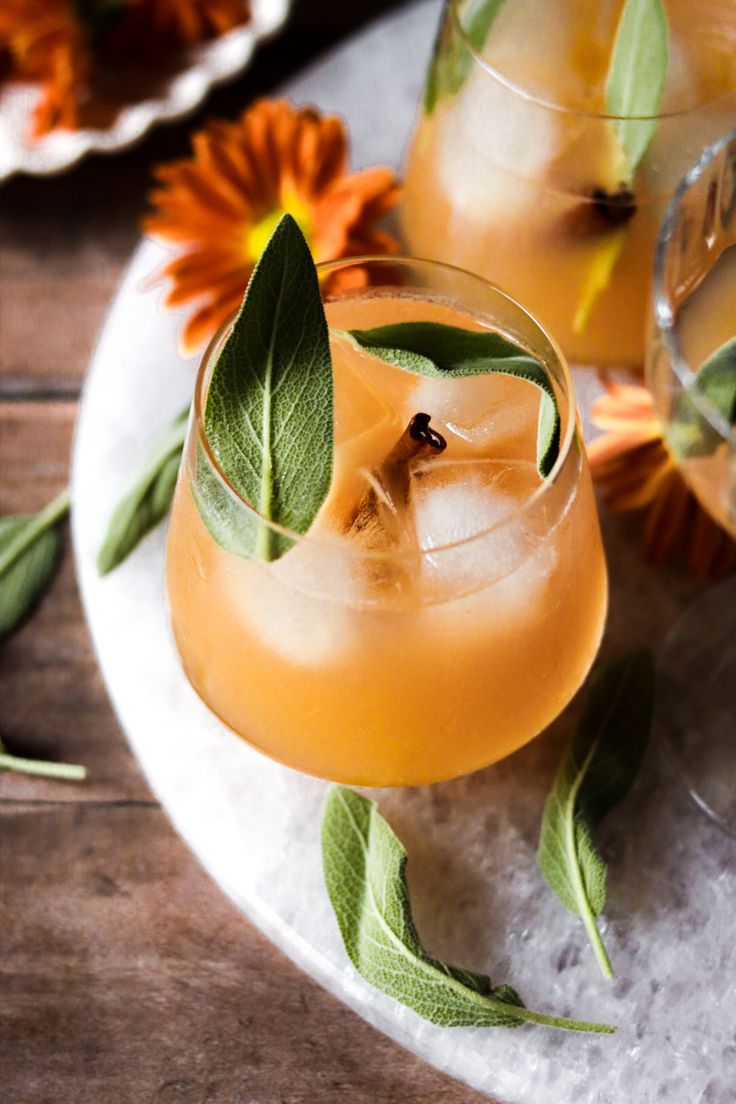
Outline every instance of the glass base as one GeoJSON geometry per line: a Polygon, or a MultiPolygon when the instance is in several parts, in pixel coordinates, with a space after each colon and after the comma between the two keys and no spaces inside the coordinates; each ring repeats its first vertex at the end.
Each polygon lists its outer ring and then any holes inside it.
{"type": "Polygon", "coordinates": [[[692,604],[678,620],[667,638],[659,658],[658,671],[656,726],[666,759],[697,805],[727,833],[736,836],[736,578],[731,578],[714,587],[692,604]]]}

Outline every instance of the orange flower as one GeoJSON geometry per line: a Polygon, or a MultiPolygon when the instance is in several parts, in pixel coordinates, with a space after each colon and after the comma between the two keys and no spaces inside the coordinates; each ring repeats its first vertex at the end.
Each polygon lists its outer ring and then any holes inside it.
{"type": "Polygon", "coordinates": [[[615,511],[646,509],[644,544],[647,559],[656,564],[665,562],[684,551],[690,571],[700,578],[715,578],[725,575],[736,563],[736,544],[701,506],[682,478],[665,444],[651,394],[644,386],[619,384],[605,379],[607,393],[595,402],[591,411],[594,424],[608,432],[588,445],[587,451],[594,480],[602,488],[604,504],[615,511]]]}
{"type": "Polygon", "coordinates": [[[79,125],[79,110],[84,98],[89,95],[89,80],[92,69],[92,48],[99,57],[95,73],[99,76],[109,65],[139,66],[156,55],[223,34],[250,18],[249,0],[72,0],[0,0],[0,76],[41,83],[41,95],[32,118],[31,137],[39,137],[58,127],[73,129],[79,125]]]}
{"type": "Polygon", "coordinates": [[[188,46],[230,31],[250,18],[250,3],[246,0],[124,0],[130,10],[113,30],[111,37],[120,53],[123,47],[134,57],[143,48],[149,53],[160,47],[188,46]]]}
{"type": "Polygon", "coordinates": [[[316,262],[369,253],[396,253],[395,240],[373,226],[397,201],[399,192],[394,175],[388,169],[375,168],[347,175],[348,141],[343,122],[335,116],[321,116],[314,108],[296,108],[285,101],[260,100],[246,110],[236,122],[214,121],[193,136],[194,157],[158,167],[154,173],[160,185],[150,195],[155,211],[143,221],[147,232],[181,249],[159,275],[172,283],[165,300],[170,307],[193,303],[197,308],[183,330],[182,349],[189,354],[203,345],[239,304],[254,265],[280,217],[288,211],[301,226],[316,262]]]}
{"type": "Polygon", "coordinates": [[[33,137],[38,137],[57,127],[74,128],[78,122],[78,109],[86,86],[90,63],[86,33],[78,21],[74,3],[70,0],[3,0],[0,4],[0,49],[5,51],[10,60],[10,76],[18,79],[39,81],[42,88],[41,97],[34,110],[31,131],[33,137]]]}

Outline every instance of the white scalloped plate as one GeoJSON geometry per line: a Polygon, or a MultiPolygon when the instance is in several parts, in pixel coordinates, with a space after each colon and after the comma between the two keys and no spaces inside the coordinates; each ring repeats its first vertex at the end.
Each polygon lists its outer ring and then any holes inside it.
{"type": "Polygon", "coordinates": [[[28,137],[29,121],[39,93],[35,84],[12,85],[0,90],[0,182],[19,172],[42,176],[62,172],[90,153],[113,153],[128,148],[139,140],[156,124],[180,118],[196,109],[214,86],[232,78],[246,67],[258,43],[279,28],[286,18],[292,0],[253,0],[251,21],[245,25],[188,52],[188,64],[163,84],[160,96],[131,103],[120,111],[112,125],[105,129],[58,130],[36,141],[28,137]]]}

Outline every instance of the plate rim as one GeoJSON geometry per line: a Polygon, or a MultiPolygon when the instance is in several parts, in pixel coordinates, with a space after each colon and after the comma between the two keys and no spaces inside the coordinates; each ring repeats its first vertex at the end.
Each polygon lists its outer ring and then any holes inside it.
{"type": "MultiPolygon", "coordinates": [[[[84,128],[72,131],[55,131],[35,141],[6,142],[6,158],[0,145],[0,184],[19,175],[48,178],[62,173],[92,154],[111,155],[129,149],[140,141],[156,126],[187,117],[199,107],[214,88],[234,78],[246,68],[259,44],[276,33],[285,24],[293,0],[254,0],[249,22],[200,46],[201,56],[175,75],[167,92],[162,97],[145,99],[125,106],[109,129],[84,128]]],[[[3,95],[26,95],[35,85],[20,83],[9,89],[0,90],[0,119],[3,113],[3,95]]],[[[34,100],[29,100],[29,111],[34,100]]]]}

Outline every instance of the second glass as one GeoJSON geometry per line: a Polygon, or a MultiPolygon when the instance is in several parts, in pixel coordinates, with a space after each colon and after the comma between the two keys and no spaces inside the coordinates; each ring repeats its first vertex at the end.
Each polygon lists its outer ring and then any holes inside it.
{"type": "Polygon", "coordinates": [[[411,253],[453,263],[494,280],[527,306],[554,335],[572,363],[618,366],[640,371],[644,362],[645,325],[655,240],[663,212],[682,174],[709,143],[736,123],[736,5],[722,0],[663,0],[669,26],[668,74],[652,140],[632,185],[623,184],[617,126],[630,121],[606,116],[604,88],[621,7],[621,0],[522,0],[489,6],[473,0],[448,0],[407,162],[402,224],[411,253]],[[474,48],[486,9],[497,11],[482,49],[474,48]]]}
{"type": "Polygon", "coordinates": [[[526,312],[506,295],[480,278],[443,265],[391,258],[338,262],[318,269],[325,293],[334,369],[335,407],[334,472],[330,494],[306,536],[278,531],[294,542],[281,559],[268,563],[236,557],[219,547],[202,522],[196,504],[198,485],[218,486],[223,508],[249,525],[259,515],[229,487],[209,448],[202,423],[211,370],[228,331],[221,332],[204,358],[170,526],[167,575],[172,627],[186,673],[205,702],[242,738],[285,764],[332,780],[362,785],[401,785],[433,782],[470,772],[505,756],[538,734],[563,709],[585,677],[598,648],[606,613],[607,581],[595,502],[577,426],[571,377],[553,342],[526,312]],[[440,322],[474,330],[496,330],[543,361],[553,383],[562,420],[559,458],[547,479],[540,478],[535,464],[539,391],[524,380],[489,375],[447,380],[422,378],[378,360],[334,332],[406,321],[440,322]],[[441,456],[396,459],[413,417],[424,414],[448,442],[441,456]]]}
{"type": "MultiPolygon", "coordinates": [[[[732,131],[708,149],[682,180],[667,211],[657,249],[652,300],[653,306],[647,374],[664,435],[678,469],[700,502],[722,529],[736,539],[736,430],[731,409],[736,381],[736,355],[722,361],[716,393],[703,386],[703,377],[717,352],[736,343],[736,131],[732,131]]],[[[734,722],[736,693],[736,580],[733,576],[695,602],[673,627],[660,657],[659,725],[671,765],[699,806],[723,828],[736,836],[736,743],[734,722]]],[[[707,535],[701,519],[694,520],[694,535],[703,547],[707,535]]]]}

